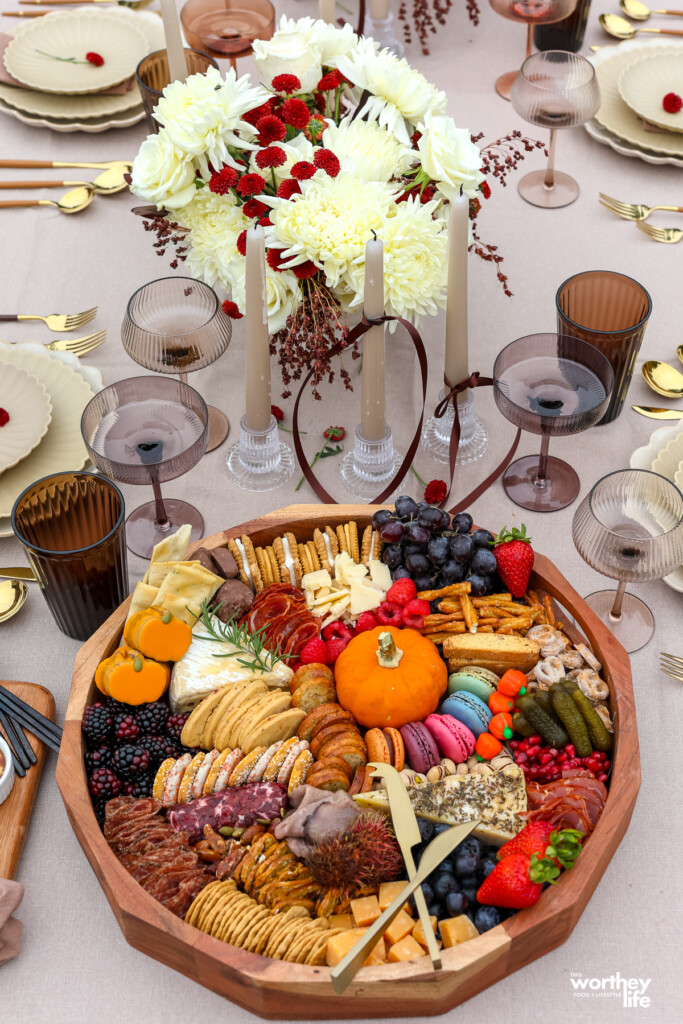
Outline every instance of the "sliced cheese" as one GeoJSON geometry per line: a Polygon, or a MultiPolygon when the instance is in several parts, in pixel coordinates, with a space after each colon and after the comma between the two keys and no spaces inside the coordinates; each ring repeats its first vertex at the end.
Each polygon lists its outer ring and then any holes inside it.
{"type": "Polygon", "coordinates": [[[329,573],[326,569],[322,569],[304,575],[302,579],[302,585],[305,590],[316,590],[322,587],[330,587],[332,583],[332,579],[329,573]]]}
{"type": "Polygon", "coordinates": [[[382,593],[376,589],[367,585],[363,580],[352,580],[350,585],[351,605],[351,614],[355,616],[359,615],[365,611],[371,611],[377,608],[382,602],[382,593]]]}
{"type": "Polygon", "coordinates": [[[146,581],[153,587],[160,587],[168,573],[176,568],[183,567],[192,567],[202,565],[197,561],[181,561],[179,562],[154,562],[150,564],[146,577],[146,581]]]}
{"type": "Polygon", "coordinates": [[[373,583],[379,584],[385,592],[389,590],[392,585],[391,573],[387,565],[377,559],[370,559],[369,564],[370,576],[373,583]]]}

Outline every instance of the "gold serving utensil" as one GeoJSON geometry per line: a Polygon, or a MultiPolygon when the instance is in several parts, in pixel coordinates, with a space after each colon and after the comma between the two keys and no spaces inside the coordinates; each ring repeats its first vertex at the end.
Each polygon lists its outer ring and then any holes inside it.
{"type": "Polygon", "coordinates": [[[61,197],[60,201],[44,200],[18,200],[0,201],[0,208],[42,206],[49,206],[56,207],[60,212],[71,215],[80,212],[90,205],[96,195],[93,186],[85,187],[81,186],[72,190],[61,197]]]}
{"type": "MultiPolygon", "coordinates": [[[[683,10],[654,9],[650,9],[640,0],[619,0],[619,6],[624,13],[633,20],[641,21],[645,21],[652,15],[662,15],[683,16],[683,10]]],[[[20,2],[26,2],[26,0],[20,0],[20,2]]]]}
{"type": "Polygon", "coordinates": [[[679,359],[680,362],[683,363],[683,344],[682,344],[677,347],[677,355],[679,359]]]}
{"type": "Polygon", "coordinates": [[[643,364],[642,375],[645,381],[652,390],[665,397],[676,399],[683,397],[683,375],[675,368],[666,363],[655,360],[648,360],[643,364]]]}
{"type": "Polygon", "coordinates": [[[676,228],[666,228],[658,227],[644,223],[641,221],[636,221],[636,227],[651,238],[657,242],[668,244],[675,244],[683,238],[683,230],[676,228]]]}
{"type": "Polygon", "coordinates": [[[650,207],[643,204],[634,204],[622,202],[601,192],[599,194],[601,204],[621,218],[633,221],[645,221],[653,211],[662,210],[673,212],[679,212],[683,213],[683,206],[667,206],[659,205],[650,207]]]}
{"type": "Polygon", "coordinates": [[[610,35],[621,40],[628,40],[634,38],[640,33],[648,33],[669,35],[676,36],[683,36],[683,30],[652,28],[642,28],[636,29],[624,18],[618,15],[610,14],[600,14],[599,19],[602,28],[610,35]]]}
{"type": "Polygon", "coordinates": [[[18,321],[39,320],[44,322],[51,331],[58,332],[69,332],[90,322],[94,319],[97,313],[97,307],[93,307],[85,311],[74,315],[62,314],[51,314],[47,316],[22,314],[0,314],[0,321],[11,322],[18,321]]]}
{"type": "Polygon", "coordinates": [[[122,174],[131,171],[133,166],[132,162],[118,160],[103,162],[72,162],[1,159],[0,168],[24,169],[31,168],[37,169],[56,168],[88,168],[106,170],[119,169],[122,174]]]}
{"type": "Polygon", "coordinates": [[[638,413],[648,418],[659,420],[676,420],[683,419],[683,410],[677,410],[662,408],[633,405],[632,409],[638,413]]]}
{"type": "Polygon", "coordinates": [[[37,578],[31,569],[27,567],[0,567],[0,578],[5,578],[33,582],[37,582],[37,578]]]}
{"type": "Polygon", "coordinates": [[[46,4],[52,6],[82,4],[95,3],[101,3],[114,4],[127,7],[134,10],[143,8],[149,5],[153,0],[19,0],[19,4],[32,5],[42,5],[46,4]]]}
{"type": "Polygon", "coordinates": [[[59,181],[18,181],[0,182],[0,189],[23,189],[82,186],[88,188],[92,186],[97,195],[110,195],[119,192],[128,187],[122,173],[115,170],[110,170],[98,175],[92,182],[63,180],[59,181]]]}
{"type": "Polygon", "coordinates": [[[19,612],[26,600],[28,593],[28,589],[26,585],[21,579],[5,579],[0,584],[0,623],[6,622],[19,612]]]}
{"type": "MultiPolygon", "coordinates": [[[[53,351],[66,351],[78,356],[82,356],[92,351],[100,346],[106,339],[106,330],[102,330],[90,335],[82,338],[64,339],[59,339],[43,345],[45,349],[53,351]]],[[[39,342],[23,340],[8,342],[11,344],[43,344],[39,342]]]]}
{"type": "Polygon", "coordinates": [[[683,658],[662,652],[660,655],[660,666],[662,672],[679,681],[683,681],[683,658]]]}
{"type": "Polygon", "coordinates": [[[18,11],[0,12],[0,16],[11,17],[17,17],[32,18],[41,17],[49,13],[49,9],[44,11],[18,11]]]}

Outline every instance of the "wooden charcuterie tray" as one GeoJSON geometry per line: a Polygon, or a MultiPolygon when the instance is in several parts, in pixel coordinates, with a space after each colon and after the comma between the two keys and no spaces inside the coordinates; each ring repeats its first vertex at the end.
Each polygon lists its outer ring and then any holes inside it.
{"type": "MultiPolygon", "coordinates": [[[[549,595],[570,614],[602,663],[615,721],[615,746],[609,795],[604,811],[576,867],[542,895],[539,903],[470,941],[443,951],[443,969],[435,973],[425,960],[363,968],[342,996],[333,992],[329,968],[300,966],[255,955],[221,942],[184,923],[142,890],[117,860],[102,835],[91,806],[83,760],[81,720],[85,706],[93,700],[95,668],[118,644],[129,602],[125,602],[80,650],[77,656],[56,778],[72,825],[129,944],[254,1013],[273,1019],[357,1019],[418,1016],[442,1014],[563,943],[573,930],[628,827],[640,786],[640,763],[636,719],[628,654],[548,559],[537,553],[530,586],[549,595]]],[[[255,545],[267,545],[286,528],[300,540],[310,539],[316,526],[327,524],[333,527],[352,519],[365,528],[376,508],[370,506],[294,505],[237,526],[201,541],[206,548],[224,546],[229,538],[248,534],[255,545]]]]}

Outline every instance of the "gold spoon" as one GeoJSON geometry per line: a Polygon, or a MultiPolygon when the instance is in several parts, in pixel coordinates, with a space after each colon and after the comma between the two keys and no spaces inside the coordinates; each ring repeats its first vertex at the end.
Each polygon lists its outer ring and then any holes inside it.
{"type": "Polygon", "coordinates": [[[0,182],[0,189],[44,188],[77,186],[92,187],[97,195],[108,195],[117,193],[127,188],[128,184],[123,175],[127,172],[117,169],[110,170],[100,173],[92,182],[63,180],[59,181],[18,181],[0,182]]]}
{"type": "Polygon", "coordinates": [[[683,363],[683,344],[678,346],[677,351],[677,355],[679,359],[680,362],[683,363]]]}
{"type": "Polygon", "coordinates": [[[665,9],[651,9],[639,0],[619,0],[619,6],[624,13],[633,20],[641,21],[645,21],[652,15],[662,15],[683,16],[683,11],[680,10],[676,11],[665,9]]]}
{"type": "Polygon", "coordinates": [[[13,200],[0,202],[0,208],[40,206],[52,206],[67,214],[77,213],[89,206],[95,195],[95,190],[91,185],[76,188],[62,196],[59,201],[45,200],[13,200]]]}
{"type": "Polygon", "coordinates": [[[118,160],[105,162],[60,162],[4,159],[6,160],[0,160],[0,168],[70,168],[74,167],[81,168],[88,168],[108,170],[111,169],[120,169],[121,173],[130,172],[133,166],[132,162],[118,160]]]}
{"type": "Polygon", "coordinates": [[[683,36],[683,30],[652,28],[644,28],[636,29],[622,16],[611,14],[600,14],[599,19],[600,23],[606,33],[620,40],[628,40],[633,38],[641,32],[677,36],[683,36]]]}
{"type": "Polygon", "coordinates": [[[643,364],[642,373],[643,377],[650,388],[657,393],[668,398],[683,398],[683,375],[675,368],[666,363],[655,360],[648,360],[643,364]]]}
{"type": "Polygon", "coordinates": [[[0,582],[0,623],[7,621],[17,614],[23,605],[27,597],[28,589],[26,585],[23,581],[15,579],[8,579],[0,582]]]}

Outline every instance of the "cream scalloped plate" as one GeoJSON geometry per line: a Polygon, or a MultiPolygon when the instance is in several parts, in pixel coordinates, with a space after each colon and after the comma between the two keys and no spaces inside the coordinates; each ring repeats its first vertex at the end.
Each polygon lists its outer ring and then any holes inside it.
{"type": "MultiPolygon", "coordinates": [[[[650,470],[666,475],[661,469],[655,469],[655,465],[663,454],[669,443],[679,435],[683,437],[680,423],[676,425],[658,428],[652,434],[648,443],[634,451],[630,460],[630,468],[650,470]]],[[[683,593],[683,565],[663,579],[668,586],[677,591],[683,593]]],[[[668,479],[674,480],[673,476],[669,476],[668,479]]]]}
{"type": "Polygon", "coordinates": [[[7,106],[0,99],[0,114],[4,114],[33,127],[43,127],[59,133],[72,133],[76,132],[93,133],[100,133],[111,129],[124,128],[134,125],[146,117],[143,106],[136,106],[129,112],[81,121],[68,121],[48,120],[38,116],[34,117],[7,106]]]}
{"type": "Polygon", "coordinates": [[[670,132],[683,133],[683,109],[676,114],[667,113],[662,106],[663,97],[673,91],[683,91],[683,48],[645,57],[630,64],[621,74],[618,80],[618,89],[623,101],[640,117],[670,132]]]}
{"type": "Polygon", "coordinates": [[[14,502],[21,492],[34,481],[54,472],[84,469],[89,459],[80,431],[80,421],[83,410],[95,392],[101,389],[102,379],[98,371],[79,366],[76,357],[69,353],[49,353],[40,345],[7,345],[0,342],[0,361],[21,367],[39,379],[46,388],[52,403],[52,420],[46,435],[36,449],[22,462],[0,475],[0,535],[11,535],[9,518],[14,502]]]}
{"type": "Polygon", "coordinates": [[[6,47],[3,58],[7,71],[22,84],[39,91],[58,94],[93,93],[116,85],[133,74],[139,62],[147,53],[147,40],[143,32],[131,22],[109,16],[107,12],[78,10],[71,12],[53,12],[22,25],[15,31],[13,39],[6,47]],[[92,50],[105,58],[100,68],[85,61],[85,54],[92,50]],[[56,57],[73,57],[85,63],[73,63],[56,57]]]}
{"type": "Polygon", "coordinates": [[[617,47],[609,47],[594,54],[592,58],[601,93],[601,105],[594,120],[610,132],[640,149],[675,157],[683,158],[683,134],[650,132],[646,131],[638,115],[625,104],[619,92],[618,81],[623,71],[633,63],[645,56],[656,56],[654,50],[677,51],[670,41],[654,40],[647,42],[622,43],[617,47]]]}
{"type": "Polygon", "coordinates": [[[677,158],[672,156],[659,154],[637,147],[613,134],[592,118],[584,127],[591,138],[595,141],[610,148],[622,156],[639,159],[652,165],[669,165],[683,167],[683,158],[677,158]]]}
{"type": "Polygon", "coordinates": [[[51,120],[70,121],[105,117],[130,112],[141,106],[141,98],[137,86],[125,93],[118,95],[67,96],[21,89],[0,82],[0,99],[8,106],[34,117],[44,117],[51,120]]]}
{"type": "Polygon", "coordinates": [[[9,415],[9,420],[0,430],[0,474],[18,463],[35,449],[47,432],[52,416],[52,406],[49,394],[41,381],[26,370],[11,363],[3,363],[0,359],[0,408],[4,408],[9,415]]]}

